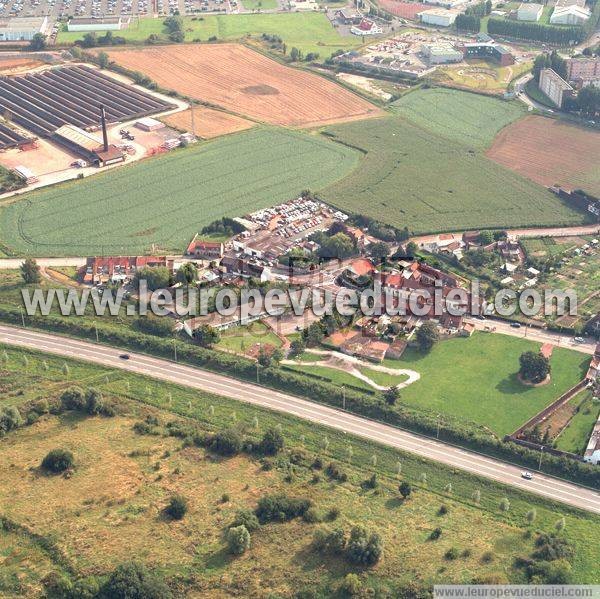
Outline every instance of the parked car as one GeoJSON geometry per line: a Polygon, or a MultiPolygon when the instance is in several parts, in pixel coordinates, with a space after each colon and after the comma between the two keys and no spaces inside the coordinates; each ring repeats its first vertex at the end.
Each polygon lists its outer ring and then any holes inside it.
{"type": "Polygon", "coordinates": [[[514,322],[509,325],[513,328],[521,328],[521,324],[516,322],[514,322]]]}
{"type": "Polygon", "coordinates": [[[584,338],[580,337],[574,337],[573,341],[576,343],[583,343],[585,342],[584,338]]]}
{"type": "Polygon", "coordinates": [[[533,479],[533,475],[532,473],[528,471],[524,471],[521,475],[523,479],[531,480],[533,479]]]}

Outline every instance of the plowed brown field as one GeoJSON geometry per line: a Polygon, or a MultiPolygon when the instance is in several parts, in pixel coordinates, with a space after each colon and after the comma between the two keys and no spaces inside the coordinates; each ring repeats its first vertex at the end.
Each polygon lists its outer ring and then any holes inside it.
{"type": "Polygon", "coordinates": [[[528,116],[506,127],[501,131],[488,151],[487,156],[498,163],[542,185],[549,186],[557,184],[568,189],[580,188],[594,195],[600,194],[600,169],[597,164],[600,154],[600,133],[540,116],[528,116]]]}
{"type": "MultiPolygon", "coordinates": [[[[254,123],[243,118],[216,110],[203,107],[194,107],[194,133],[204,139],[208,139],[235,132],[245,130],[254,126],[254,123]]],[[[191,110],[185,110],[170,115],[162,119],[166,124],[182,130],[192,131],[191,110]]]]}
{"type": "Polygon", "coordinates": [[[216,44],[212,45],[181,45],[135,50],[109,50],[108,54],[112,60],[129,69],[145,73],[162,87],[175,90],[185,95],[221,106],[239,114],[247,115],[262,121],[274,124],[306,127],[358,119],[383,114],[380,110],[365,100],[328,80],[300,70],[292,69],[238,44],[216,44]]]}
{"type": "Polygon", "coordinates": [[[404,2],[396,0],[380,0],[380,6],[385,10],[397,16],[408,19],[415,20],[418,13],[432,8],[432,6],[421,2],[404,2]]]}

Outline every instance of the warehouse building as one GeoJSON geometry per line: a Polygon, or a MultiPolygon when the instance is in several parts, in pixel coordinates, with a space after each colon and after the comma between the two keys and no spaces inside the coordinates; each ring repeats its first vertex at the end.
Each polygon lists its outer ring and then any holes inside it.
{"type": "Polygon", "coordinates": [[[509,66],[515,63],[514,55],[505,47],[492,42],[476,42],[472,43],[466,43],[461,47],[464,54],[464,58],[476,58],[491,59],[497,61],[502,66],[509,66]]]}
{"type": "Polygon", "coordinates": [[[455,21],[458,13],[450,10],[442,9],[430,9],[417,13],[422,23],[443,27],[450,27],[455,21]]]}
{"type": "Polygon", "coordinates": [[[521,3],[517,10],[517,20],[522,21],[539,21],[542,15],[544,6],[542,4],[532,3],[521,3]]]}
{"type": "Polygon", "coordinates": [[[556,72],[551,69],[543,69],[540,73],[539,88],[557,107],[562,108],[565,100],[573,95],[573,87],[559,76],[556,72]]]}
{"type": "Polygon", "coordinates": [[[555,7],[555,8],[550,18],[550,23],[554,25],[583,25],[590,18],[591,13],[587,8],[574,5],[563,7],[555,7]]]}
{"type": "Polygon", "coordinates": [[[129,18],[119,17],[113,17],[96,18],[80,17],[75,17],[70,20],[67,25],[67,30],[70,32],[82,32],[105,31],[116,31],[124,29],[128,27],[130,22],[129,18]]]}
{"type": "Polygon", "coordinates": [[[71,124],[66,124],[57,129],[53,134],[52,139],[72,152],[80,156],[88,162],[101,167],[123,162],[125,158],[124,152],[112,144],[105,143],[100,139],[94,135],[71,124]]]}
{"type": "Polygon", "coordinates": [[[47,17],[17,17],[13,18],[0,19],[0,41],[31,41],[36,34],[40,33],[46,35],[48,31],[49,23],[47,17]]]}
{"type": "Polygon", "coordinates": [[[421,47],[421,53],[429,65],[444,64],[461,62],[463,59],[463,53],[455,49],[452,45],[447,43],[448,44],[423,44],[421,47]]]}

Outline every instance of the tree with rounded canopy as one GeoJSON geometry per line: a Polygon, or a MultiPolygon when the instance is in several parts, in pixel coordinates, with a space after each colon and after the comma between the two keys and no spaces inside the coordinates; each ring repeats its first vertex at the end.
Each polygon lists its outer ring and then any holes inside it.
{"type": "Polygon", "coordinates": [[[47,454],[42,461],[41,466],[44,470],[55,474],[59,474],[73,467],[74,461],[73,455],[70,451],[62,449],[54,449],[47,454]]]}
{"type": "Polygon", "coordinates": [[[230,528],[227,532],[227,543],[229,552],[235,555],[242,555],[250,546],[250,533],[244,525],[230,528]]]}
{"type": "Polygon", "coordinates": [[[178,270],[176,274],[176,281],[183,284],[187,285],[192,283],[196,280],[198,271],[196,264],[192,262],[187,262],[181,266],[178,270]]]}
{"type": "Polygon", "coordinates": [[[156,266],[154,267],[143,267],[138,270],[135,275],[135,284],[139,286],[140,281],[145,280],[148,290],[153,291],[169,287],[171,283],[171,275],[167,267],[163,266],[156,266]]]}
{"type": "Polygon", "coordinates": [[[519,359],[520,363],[520,369],[519,373],[522,379],[523,380],[534,384],[538,384],[546,379],[550,372],[550,364],[548,359],[540,353],[530,351],[522,353],[519,359]]]}
{"type": "Polygon", "coordinates": [[[416,341],[421,351],[429,351],[439,339],[439,334],[437,326],[433,321],[426,321],[416,330],[416,341]]]}
{"type": "Polygon", "coordinates": [[[392,386],[384,391],[384,399],[388,405],[395,405],[400,396],[399,390],[397,386],[392,386]]]}
{"type": "Polygon", "coordinates": [[[410,495],[412,493],[412,489],[411,485],[407,481],[403,481],[399,486],[399,490],[401,495],[402,495],[403,499],[407,499],[410,495]]]}
{"type": "Polygon", "coordinates": [[[23,280],[26,284],[37,284],[41,282],[40,268],[35,260],[31,258],[27,258],[21,265],[20,269],[23,280]]]}
{"type": "Polygon", "coordinates": [[[170,599],[174,596],[166,584],[158,577],[149,571],[141,564],[134,562],[120,565],[116,568],[102,588],[100,594],[100,599],[170,599]]]}

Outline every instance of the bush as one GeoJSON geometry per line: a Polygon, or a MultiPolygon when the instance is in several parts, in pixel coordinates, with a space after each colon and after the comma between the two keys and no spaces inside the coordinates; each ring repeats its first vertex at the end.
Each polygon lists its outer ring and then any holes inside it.
{"type": "Polygon", "coordinates": [[[238,454],[242,450],[243,444],[243,438],[241,434],[238,430],[231,428],[219,432],[214,436],[210,445],[211,450],[222,455],[231,456],[238,454]]]}
{"type": "Polygon", "coordinates": [[[22,416],[17,408],[13,406],[8,406],[0,409],[0,437],[9,432],[23,425],[23,421],[22,416]]]}
{"type": "Polygon", "coordinates": [[[46,471],[57,474],[64,472],[72,468],[74,464],[74,459],[73,455],[70,451],[62,449],[54,449],[47,454],[42,461],[41,466],[46,471]]]}
{"type": "Polygon", "coordinates": [[[329,521],[335,521],[340,515],[340,509],[337,507],[333,507],[327,512],[326,519],[329,521]]]}
{"type": "Polygon", "coordinates": [[[275,455],[284,448],[284,440],[283,436],[279,430],[275,428],[269,428],[264,434],[260,444],[260,451],[266,455],[275,455]]]}
{"type": "Polygon", "coordinates": [[[346,549],[346,554],[349,561],[356,564],[367,566],[374,566],[379,560],[382,553],[382,542],[380,536],[374,533],[369,536],[367,532],[364,528],[358,526],[353,528],[346,549]]]}
{"type": "Polygon", "coordinates": [[[101,589],[99,599],[171,599],[173,595],[167,585],[159,578],[147,570],[145,566],[137,563],[129,563],[118,566],[101,589]]]}
{"type": "Polygon", "coordinates": [[[429,537],[431,541],[432,540],[436,540],[439,539],[442,533],[442,529],[439,527],[437,527],[431,532],[429,537]]]}
{"type": "Polygon", "coordinates": [[[175,495],[170,499],[169,503],[165,509],[165,513],[170,517],[175,520],[180,520],[184,517],[188,510],[188,503],[186,499],[181,495],[175,495]]]}
{"type": "Polygon", "coordinates": [[[344,472],[338,464],[332,461],[326,468],[326,474],[331,478],[340,482],[346,482],[348,479],[346,472],[344,472]]]}
{"type": "Polygon", "coordinates": [[[84,410],[86,406],[85,396],[83,390],[77,387],[72,387],[63,392],[60,398],[61,404],[64,410],[78,410],[76,411],[84,410]]]}
{"type": "Polygon", "coordinates": [[[344,578],[339,588],[340,592],[345,596],[349,596],[351,597],[359,595],[362,589],[362,584],[360,579],[357,574],[352,573],[348,573],[344,578]]]}
{"type": "Polygon", "coordinates": [[[253,511],[247,510],[239,510],[236,514],[234,521],[230,524],[230,528],[244,526],[249,532],[253,532],[259,528],[259,524],[258,520],[256,516],[253,511]]]}
{"type": "Polygon", "coordinates": [[[322,519],[318,511],[314,507],[310,507],[312,508],[307,509],[303,516],[304,521],[308,523],[316,523],[321,522],[322,519]]]}
{"type": "Polygon", "coordinates": [[[296,517],[303,516],[308,509],[312,506],[312,502],[308,499],[294,498],[290,498],[284,495],[263,496],[259,501],[255,513],[260,523],[264,524],[268,522],[282,522],[290,520],[296,517]]]}
{"type": "Polygon", "coordinates": [[[403,481],[399,486],[399,491],[403,498],[403,499],[407,499],[410,495],[412,493],[412,489],[411,485],[407,481],[403,481]]]}
{"type": "Polygon", "coordinates": [[[459,550],[455,547],[451,547],[453,548],[448,549],[445,554],[444,556],[446,560],[454,560],[458,558],[460,553],[459,554],[459,550]]]}
{"type": "Polygon", "coordinates": [[[242,555],[250,546],[250,533],[244,525],[230,528],[227,532],[227,543],[229,552],[236,555],[242,555]]]}
{"type": "Polygon", "coordinates": [[[481,562],[486,564],[490,563],[494,560],[494,556],[493,552],[489,551],[487,551],[482,554],[481,558],[481,562]]]}
{"type": "Polygon", "coordinates": [[[104,403],[102,395],[99,391],[93,388],[87,390],[85,397],[86,406],[86,410],[89,415],[98,415],[103,413],[104,407],[104,403]]]}
{"type": "Polygon", "coordinates": [[[344,530],[340,528],[329,531],[327,529],[321,528],[316,531],[313,541],[313,545],[317,551],[334,555],[340,555],[345,551],[347,543],[346,536],[344,530]]]}
{"type": "Polygon", "coordinates": [[[368,489],[375,489],[377,488],[379,484],[378,482],[376,473],[373,473],[371,477],[363,482],[362,484],[363,488],[368,489]]]}
{"type": "Polygon", "coordinates": [[[439,509],[438,514],[441,515],[445,515],[448,513],[448,509],[446,505],[444,504],[442,504],[439,509]]]}
{"type": "Polygon", "coordinates": [[[48,401],[45,399],[43,399],[36,402],[33,407],[33,410],[40,416],[48,413],[50,409],[48,401]]]}

